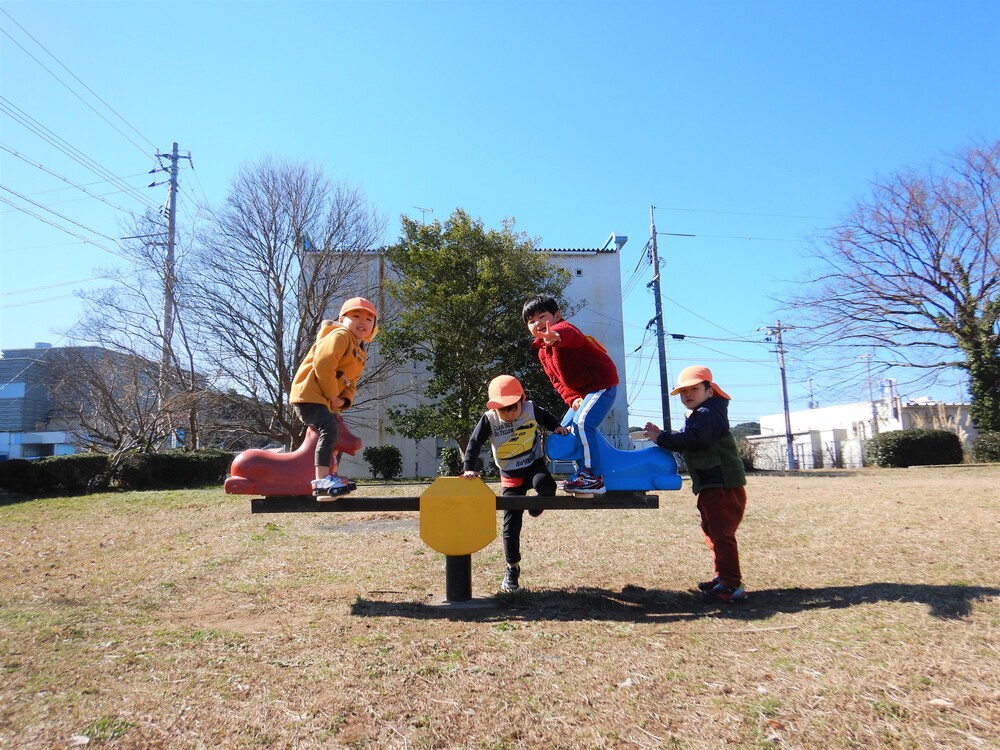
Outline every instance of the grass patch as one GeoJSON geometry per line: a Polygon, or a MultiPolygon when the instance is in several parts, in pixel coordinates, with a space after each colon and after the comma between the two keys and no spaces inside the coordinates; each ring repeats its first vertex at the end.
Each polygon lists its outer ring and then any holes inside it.
{"type": "MultiPolygon", "coordinates": [[[[1000,466],[946,474],[893,470],[750,477],[748,514],[739,532],[749,603],[726,608],[701,604],[693,585],[712,573],[690,493],[662,493],[659,511],[550,511],[523,524],[521,592],[494,596],[491,608],[443,608],[444,560],[421,543],[413,515],[397,513],[252,516],[247,498],[226,496],[218,489],[109,494],[0,505],[0,747],[65,748],[78,735],[109,747],[571,748],[993,748],[1000,724],[995,675],[1000,673],[1000,586],[982,574],[1000,566],[996,540],[1000,466]]],[[[504,572],[499,539],[472,558],[475,594],[494,595],[504,572]]],[[[358,494],[420,494],[411,483],[364,485],[358,494]]]]}

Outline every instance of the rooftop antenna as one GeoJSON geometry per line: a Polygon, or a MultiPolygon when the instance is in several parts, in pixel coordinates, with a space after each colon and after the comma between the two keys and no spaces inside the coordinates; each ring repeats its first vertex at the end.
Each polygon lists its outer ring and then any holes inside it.
{"type": "Polygon", "coordinates": [[[422,212],[422,224],[426,224],[426,213],[433,213],[435,209],[431,208],[424,208],[416,206],[412,207],[422,212]]]}

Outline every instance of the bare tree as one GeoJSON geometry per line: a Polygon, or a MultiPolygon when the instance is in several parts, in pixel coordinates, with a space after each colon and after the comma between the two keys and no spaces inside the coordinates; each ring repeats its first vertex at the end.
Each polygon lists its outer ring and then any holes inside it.
{"type": "Polygon", "coordinates": [[[104,453],[120,454],[131,451],[148,452],[155,450],[162,440],[162,431],[158,421],[157,402],[158,362],[99,347],[69,347],[48,352],[50,398],[53,406],[49,424],[50,429],[66,429],[74,433],[73,441],[80,449],[104,453]]]}
{"type": "Polygon", "coordinates": [[[816,256],[822,269],[804,294],[787,301],[800,312],[799,339],[816,346],[847,345],[874,350],[883,366],[902,366],[932,372],[958,367],[968,375],[972,419],[980,430],[1000,430],[1000,299],[997,292],[1000,287],[1000,142],[969,148],[944,160],[942,170],[902,171],[872,185],[870,196],[860,200],[843,223],[831,231],[816,256]]]}
{"type": "MultiPolygon", "coordinates": [[[[102,271],[112,286],[100,292],[83,294],[86,312],[84,319],[74,330],[72,338],[95,344],[106,352],[105,357],[127,365],[128,371],[143,369],[142,417],[133,430],[148,437],[134,442],[136,448],[155,449],[172,433],[184,438],[180,441],[187,447],[197,447],[199,427],[198,408],[208,382],[199,374],[196,343],[189,333],[183,297],[178,286],[166,283],[164,256],[166,229],[159,217],[148,214],[135,220],[124,231],[127,236],[120,246],[122,256],[130,262],[126,267],[102,271]],[[151,383],[144,374],[150,362],[163,363],[163,367],[156,366],[157,376],[151,383]],[[164,309],[172,309],[174,318],[169,324],[163,319],[164,309]],[[173,294],[172,305],[164,306],[164,295],[173,294]]],[[[91,381],[90,386],[98,390],[109,379],[101,366],[92,371],[86,369],[80,374],[91,381]]],[[[129,412],[128,408],[115,410],[113,401],[107,401],[108,412],[104,415],[112,424],[129,412]]],[[[177,267],[183,267],[187,254],[182,249],[177,267]]],[[[99,451],[103,443],[98,441],[88,447],[99,451]]],[[[113,378],[114,388],[121,388],[120,379],[113,378]]]]}
{"type": "Polygon", "coordinates": [[[302,427],[292,416],[286,402],[296,367],[308,349],[323,318],[338,311],[341,299],[366,293],[370,252],[382,238],[385,222],[368,203],[360,189],[332,183],[319,168],[267,159],[241,168],[233,180],[224,206],[211,213],[207,230],[201,235],[196,254],[180,281],[184,300],[198,321],[202,360],[211,364],[212,376],[223,398],[227,392],[240,402],[231,405],[251,420],[245,430],[289,444],[302,434],[302,427]]]}

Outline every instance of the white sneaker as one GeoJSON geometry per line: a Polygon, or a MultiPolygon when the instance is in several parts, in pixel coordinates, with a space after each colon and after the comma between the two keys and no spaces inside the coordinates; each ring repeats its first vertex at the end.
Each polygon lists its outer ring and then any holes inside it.
{"type": "Polygon", "coordinates": [[[356,483],[346,478],[336,475],[328,475],[322,479],[312,481],[311,484],[314,496],[328,495],[329,496],[337,496],[345,494],[356,489],[356,483]]]}

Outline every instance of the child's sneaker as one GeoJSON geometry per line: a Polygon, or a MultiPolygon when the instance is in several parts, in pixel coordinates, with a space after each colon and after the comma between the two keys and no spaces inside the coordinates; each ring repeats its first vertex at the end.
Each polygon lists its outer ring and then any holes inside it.
{"type": "Polygon", "coordinates": [[[720,582],[710,589],[702,593],[703,599],[707,602],[731,604],[746,602],[748,595],[741,584],[734,588],[726,585],[720,582]]]}
{"type": "Polygon", "coordinates": [[[337,475],[328,475],[322,479],[312,481],[311,483],[314,497],[325,496],[336,497],[357,489],[357,484],[348,479],[337,475]]]}
{"type": "Polygon", "coordinates": [[[698,582],[697,586],[700,591],[705,592],[712,590],[714,587],[720,583],[720,579],[716,577],[709,581],[698,582]]]}
{"type": "Polygon", "coordinates": [[[604,494],[606,491],[602,476],[597,476],[587,469],[582,469],[573,477],[564,481],[562,487],[564,491],[574,494],[604,494]]]}
{"type": "Polygon", "coordinates": [[[508,593],[512,593],[519,590],[519,574],[520,572],[519,565],[508,565],[506,569],[506,573],[500,587],[501,592],[508,593]]]}

